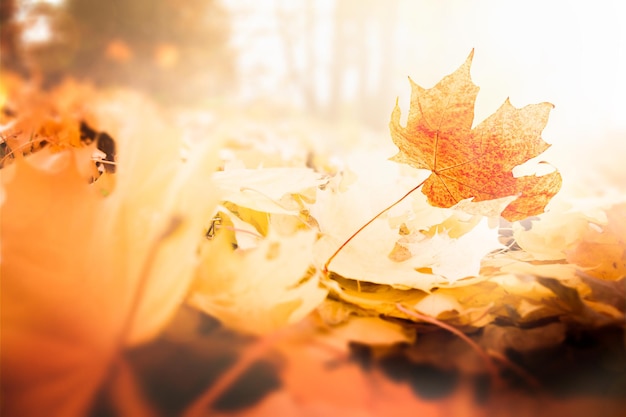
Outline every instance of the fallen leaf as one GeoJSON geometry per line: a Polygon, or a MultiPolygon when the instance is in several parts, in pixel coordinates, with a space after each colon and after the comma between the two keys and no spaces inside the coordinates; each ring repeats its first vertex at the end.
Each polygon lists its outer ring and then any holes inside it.
{"type": "MultiPolygon", "coordinates": [[[[360,232],[335,258],[332,265],[333,272],[347,278],[405,288],[413,288],[428,291],[433,287],[457,281],[462,278],[478,275],[482,258],[491,251],[502,247],[497,238],[497,230],[489,227],[488,220],[452,209],[436,208],[429,205],[423,196],[412,201],[403,201],[360,232]]],[[[342,182],[335,184],[331,183],[323,190],[318,192],[316,201],[311,208],[311,214],[317,221],[323,236],[314,246],[316,260],[321,264],[361,225],[370,217],[382,209],[381,196],[392,198],[404,194],[415,181],[418,171],[412,170],[404,176],[399,165],[380,158],[381,152],[373,150],[356,152],[349,157],[346,166],[354,177],[349,185],[342,189],[342,182]]]]}
{"type": "Polygon", "coordinates": [[[356,342],[372,346],[390,346],[399,343],[412,343],[415,339],[415,329],[408,328],[399,324],[384,320],[379,317],[364,317],[356,316],[350,318],[346,323],[330,328],[328,337],[336,343],[343,341],[347,346],[349,342],[356,342]]]}
{"type": "Polygon", "coordinates": [[[436,318],[442,313],[452,311],[462,311],[463,309],[455,297],[448,295],[437,293],[430,294],[413,306],[414,309],[431,317],[436,318]]]}
{"type": "Polygon", "coordinates": [[[225,326],[247,333],[260,334],[269,332],[300,320],[318,306],[326,296],[327,290],[321,287],[318,272],[310,273],[312,247],[316,236],[315,231],[299,232],[292,236],[282,237],[270,232],[267,238],[261,241],[256,248],[245,251],[234,251],[225,238],[218,236],[215,241],[206,243],[201,251],[202,263],[198,270],[198,274],[189,299],[190,304],[219,319],[225,326]]]}
{"type": "Polygon", "coordinates": [[[483,219],[477,224],[471,225],[471,229],[462,235],[454,238],[449,236],[455,231],[442,231],[429,238],[425,239],[419,234],[421,238],[414,239],[415,235],[411,235],[400,238],[396,245],[407,249],[410,254],[411,264],[416,268],[430,268],[434,274],[441,276],[450,282],[454,282],[460,279],[479,275],[482,258],[493,250],[501,249],[502,245],[497,241],[497,231],[489,227],[487,219],[483,219]]]}
{"type": "Polygon", "coordinates": [[[589,274],[598,278],[609,280],[618,280],[626,277],[626,204],[622,203],[614,206],[607,210],[607,224],[602,227],[588,227],[576,246],[567,252],[567,260],[579,266],[589,274]]]}
{"type": "Polygon", "coordinates": [[[212,177],[224,199],[239,206],[270,213],[291,214],[301,209],[297,200],[288,197],[294,194],[298,194],[309,188],[315,188],[325,182],[320,175],[308,168],[263,168],[259,169],[232,169],[214,173],[212,177]]]}
{"type": "Polygon", "coordinates": [[[609,305],[613,305],[623,312],[626,310],[626,277],[625,277],[618,281],[608,281],[594,277],[585,273],[579,273],[583,282],[590,288],[591,293],[588,297],[589,300],[600,302],[609,305]]]}
{"type": "Polygon", "coordinates": [[[566,258],[566,251],[570,250],[575,247],[587,229],[590,219],[579,212],[569,210],[565,207],[554,208],[556,209],[542,215],[536,221],[532,221],[530,228],[526,229],[518,223],[513,223],[513,236],[517,244],[534,259],[542,261],[549,260],[562,260],[566,258]]]}
{"type": "Polygon", "coordinates": [[[481,343],[484,347],[503,353],[510,349],[520,352],[525,352],[553,347],[558,345],[564,341],[566,336],[566,326],[562,323],[557,322],[550,323],[545,326],[528,329],[522,329],[511,326],[506,326],[488,325],[484,328],[481,343]]]}
{"type": "Polygon", "coordinates": [[[115,112],[124,112],[126,119],[115,135],[120,149],[116,188],[105,198],[96,185],[87,182],[79,169],[86,155],[73,148],[54,153],[49,147],[25,157],[21,157],[0,171],[2,192],[1,221],[2,237],[1,256],[2,290],[2,412],[8,415],[35,416],[65,416],[86,415],[96,392],[103,383],[122,348],[147,341],[157,334],[183,300],[197,263],[196,247],[202,238],[202,228],[218,199],[207,178],[216,165],[214,144],[196,147],[194,157],[184,164],[178,157],[178,141],[175,134],[159,124],[157,112],[122,95],[93,104],[100,110],[103,122],[115,112]],[[132,116],[150,123],[138,122],[132,116]]]}
{"type": "MultiPolygon", "coordinates": [[[[432,271],[422,272],[415,269],[424,266],[419,262],[413,262],[412,257],[399,263],[392,260],[386,255],[393,249],[399,235],[394,232],[384,220],[380,220],[374,222],[346,246],[333,262],[332,271],[341,276],[355,280],[394,286],[400,288],[413,288],[428,291],[433,287],[447,282],[446,278],[432,273],[432,271]]],[[[337,241],[323,236],[315,245],[314,249],[317,262],[321,265],[338,247],[337,241]]],[[[429,261],[437,262],[431,257],[429,261]]]]}
{"type": "Polygon", "coordinates": [[[428,196],[429,203],[437,207],[451,207],[470,197],[477,202],[511,196],[518,196],[502,213],[503,217],[511,221],[523,219],[543,212],[547,204],[560,188],[562,180],[558,171],[546,175],[515,177],[512,171],[515,167],[542,153],[550,146],[541,139],[540,135],[548,119],[548,113],[554,106],[549,103],[530,105],[518,110],[508,100],[491,116],[471,130],[474,117],[473,107],[479,88],[473,84],[470,77],[470,68],[473,55],[473,50],[464,64],[452,74],[444,78],[432,89],[425,89],[411,81],[412,88],[411,103],[406,128],[400,125],[401,111],[397,103],[392,113],[390,128],[393,141],[400,151],[391,159],[417,168],[430,170],[431,174],[422,187],[422,192],[428,196]]]}
{"type": "Polygon", "coordinates": [[[374,284],[333,276],[333,280],[330,280],[327,284],[332,294],[337,296],[341,300],[354,308],[360,308],[364,311],[375,312],[382,315],[390,316],[397,315],[398,311],[396,307],[396,303],[400,302],[411,305],[416,303],[425,297],[427,293],[421,290],[409,289],[398,289],[388,285],[374,284]]]}

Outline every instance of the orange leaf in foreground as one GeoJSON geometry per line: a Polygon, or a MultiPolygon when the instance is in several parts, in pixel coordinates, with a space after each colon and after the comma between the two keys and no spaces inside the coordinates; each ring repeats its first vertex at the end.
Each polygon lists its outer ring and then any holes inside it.
{"type": "Polygon", "coordinates": [[[48,147],[24,157],[0,170],[0,273],[2,280],[0,325],[2,329],[0,348],[2,352],[0,415],[65,417],[87,415],[98,390],[112,378],[124,377],[121,352],[124,348],[137,345],[151,339],[163,328],[185,297],[198,262],[197,247],[204,237],[202,230],[218,200],[208,179],[214,170],[215,146],[210,143],[194,148],[191,157],[184,164],[179,157],[179,142],[173,131],[159,122],[158,113],[131,96],[120,96],[95,106],[108,126],[120,119],[122,127],[116,136],[120,152],[115,188],[107,197],[103,196],[97,182],[91,184],[79,168],[92,160],[82,149],[70,148],[55,152],[48,147]]]}
{"type": "Polygon", "coordinates": [[[508,100],[493,114],[473,129],[474,104],[479,88],[471,81],[470,72],[473,50],[464,64],[452,74],[447,76],[431,89],[424,89],[410,80],[412,86],[411,103],[406,128],[400,125],[401,112],[397,102],[392,114],[390,125],[392,139],[401,151],[391,159],[433,172],[424,184],[422,190],[431,205],[438,207],[451,207],[463,200],[471,198],[477,202],[511,196],[518,196],[502,211],[502,216],[511,221],[519,220],[542,213],[546,205],[561,187],[561,175],[556,171],[543,176],[526,176],[515,178],[512,172],[513,168],[540,154],[550,146],[539,136],[547,123],[549,111],[554,107],[549,103],[529,105],[521,109],[514,108],[508,100]]]}

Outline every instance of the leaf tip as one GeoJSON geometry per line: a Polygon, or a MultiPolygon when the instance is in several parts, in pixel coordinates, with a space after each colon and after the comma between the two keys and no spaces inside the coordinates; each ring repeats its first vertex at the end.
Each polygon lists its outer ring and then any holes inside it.
{"type": "Polygon", "coordinates": [[[472,48],[472,49],[465,61],[457,71],[465,72],[467,76],[471,83],[471,77],[470,72],[474,54],[474,48],[472,48]]]}
{"type": "Polygon", "coordinates": [[[390,126],[394,125],[399,125],[401,114],[401,110],[399,104],[399,99],[397,96],[396,100],[395,105],[392,111],[390,123],[390,126]]]}

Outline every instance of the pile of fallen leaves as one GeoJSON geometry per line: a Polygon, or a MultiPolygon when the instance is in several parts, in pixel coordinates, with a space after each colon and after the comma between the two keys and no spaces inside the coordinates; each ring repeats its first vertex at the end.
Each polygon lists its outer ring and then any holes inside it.
{"type": "Polygon", "coordinates": [[[332,135],[304,124],[297,128],[224,118],[218,111],[163,113],[143,97],[129,92],[103,91],[69,81],[48,92],[5,73],[0,86],[0,170],[2,306],[2,410],[8,415],[34,416],[113,415],[355,415],[473,415],[490,410],[500,415],[535,415],[560,410],[574,416],[604,407],[603,415],[618,415],[626,387],[625,321],[626,299],[626,196],[620,188],[583,196],[559,191],[563,178],[552,165],[535,160],[550,146],[540,138],[553,105],[545,102],[517,109],[507,101],[491,116],[472,129],[477,88],[470,79],[471,55],[459,69],[428,90],[412,82],[411,104],[404,127],[397,103],[390,120],[391,136],[335,156],[332,135]],[[578,374],[589,380],[592,399],[555,399],[561,383],[578,374]]]}

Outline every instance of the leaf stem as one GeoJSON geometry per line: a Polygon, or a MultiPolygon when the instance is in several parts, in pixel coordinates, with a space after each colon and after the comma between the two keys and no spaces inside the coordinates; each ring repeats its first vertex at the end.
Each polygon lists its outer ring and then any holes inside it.
{"type": "Polygon", "coordinates": [[[328,275],[329,269],[328,269],[330,264],[333,260],[349,242],[353,240],[358,234],[382,215],[398,204],[411,194],[418,189],[425,183],[426,179],[425,179],[416,186],[409,191],[396,201],[381,211],[372,218],[358,229],[330,256],[324,265],[322,271],[323,275],[328,275]]]}
{"type": "Polygon", "coordinates": [[[488,371],[496,385],[501,384],[501,381],[498,369],[489,355],[484,349],[468,336],[458,329],[448,324],[433,317],[419,313],[417,311],[408,308],[397,302],[396,308],[400,311],[410,316],[435,325],[448,331],[457,336],[469,345],[483,360],[488,371]]]}

